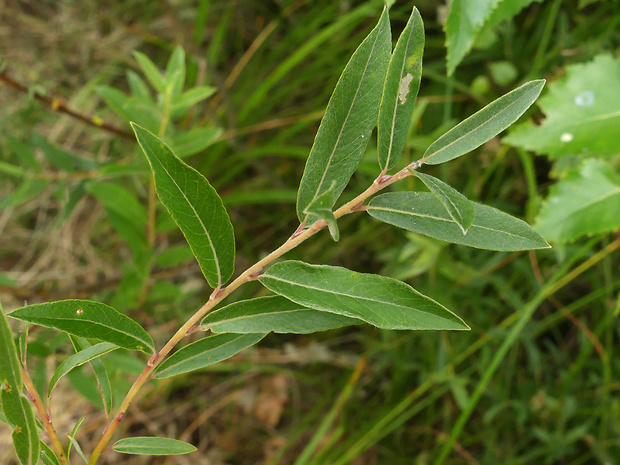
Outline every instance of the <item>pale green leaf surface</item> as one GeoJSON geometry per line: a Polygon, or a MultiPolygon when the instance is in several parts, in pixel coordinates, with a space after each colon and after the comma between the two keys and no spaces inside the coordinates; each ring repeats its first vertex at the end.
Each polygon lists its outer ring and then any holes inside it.
{"type": "MultiPolygon", "coordinates": [[[[90,363],[93,369],[100,390],[104,408],[109,413],[112,408],[112,403],[113,399],[112,394],[112,390],[107,372],[104,365],[100,359],[94,359],[90,361],[90,363]]],[[[78,352],[85,350],[92,346],[86,339],[76,336],[70,335],[70,339],[74,349],[78,352]]]]}
{"type": "Polygon", "coordinates": [[[421,80],[424,45],[424,27],[419,11],[414,7],[412,14],[396,45],[390,60],[383,90],[378,121],[378,146],[379,164],[382,169],[389,170],[395,166],[404,149],[421,80]]]}
{"type": "Polygon", "coordinates": [[[598,234],[616,231],[620,228],[620,180],[618,175],[611,166],[600,160],[587,160],[577,171],[570,173],[553,185],[537,219],[535,227],[547,240],[554,242],[564,242],[573,240],[584,235],[598,234]]]}
{"type": "Polygon", "coordinates": [[[129,350],[139,350],[149,354],[155,351],[152,339],[138,323],[113,308],[102,303],[84,300],[68,300],[32,305],[20,308],[8,314],[14,318],[42,326],[58,329],[67,333],[86,338],[91,338],[111,343],[129,350]]]}
{"type": "Polygon", "coordinates": [[[158,366],[155,373],[155,378],[165,378],[192,371],[211,365],[231,357],[240,351],[257,343],[264,338],[266,334],[217,334],[219,335],[210,336],[203,338],[180,349],[158,366]]]}
{"type": "Polygon", "coordinates": [[[531,227],[525,222],[494,208],[472,202],[474,206],[474,222],[465,235],[437,197],[431,193],[395,192],[381,195],[372,199],[368,206],[367,212],[375,218],[404,229],[445,241],[483,249],[502,251],[512,251],[548,248],[547,242],[531,227]]]}
{"type": "Polygon", "coordinates": [[[215,333],[267,333],[272,331],[276,333],[284,333],[305,334],[337,328],[350,325],[361,324],[361,320],[327,312],[307,308],[280,296],[268,296],[248,300],[238,301],[211,313],[203,319],[202,325],[206,325],[215,333]]]}
{"type": "Polygon", "coordinates": [[[17,207],[32,199],[42,192],[50,183],[50,180],[46,179],[26,179],[15,191],[5,196],[0,202],[0,210],[4,209],[17,207]]]}
{"type": "Polygon", "coordinates": [[[175,455],[191,453],[197,450],[193,445],[179,440],[167,438],[155,437],[135,437],[118,440],[113,446],[113,450],[120,453],[142,455],[175,455]]]}
{"type": "Polygon", "coordinates": [[[196,128],[186,131],[174,136],[171,141],[171,146],[176,156],[183,158],[193,155],[205,149],[217,141],[223,131],[221,128],[209,127],[207,128],[196,128]]]}
{"type": "Polygon", "coordinates": [[[158,93],[164,93],[166,89],[166,82],[164,77],[160,71],[148,57],[144,54],[138,51],[134,51],[133,54],[137,61],[142,71],[147,79],[158,93]]]}
{"type": "Polygon", "coordinates": [[[84,463],[84,464],[88,464],[88,460],[83,452],[81,447],[79,443],[75,438],[74,436],[67,434],[67,437],[69,441],[69,444],[71,444],[75,450],[82,459],[84,463]]]}
{"type": "Polygon", "coordinates": [[[235,245],[232,225],[220,197],[204,176],[178,158],[167,145],[150,132],[132,123],[136,136],[150,164],[154,174],[156,190],[161,200],[183,233],[199,264],[202,271],[210,286],[217,288],[224,284],[233,274],[234,268],[235,245]]]}
{"type": "Polygon", "coordinates": [[[46,443],[40,442],[41,451],[40,454],[40,459],[43,463],[43,465],[60,465],[60,461],[56,455],[46,443]]]}
{"type": "Polygon", "coordinates": [[[33,407],[28,399],[17,392],[17,390],[9,391],[3,388],[0,392],[0,399],[2,406],[3,412],[9,424],[13,429],[11,436],[17,457],[22,465],[36,465],[39,459],[40,451],[40,440],[34,415],[33,407]]]}
{"type": "Polygon", "coordinates": [[[314,141],[299,188],[297,200],[297,213],[302,222],[305,218],[304,211],[311,202],[334,184],[334,203],[348,184],[364,152],[372,131],[376,125],[383,85],[391,51],[390,29],[387,9],[384,10],[378,24],[357,49],[346,66],[337,84],[330,100],[314,141]]]}
{"type": "Polygon", "coordinates": [[[330,234],[334,241],[338,242],[340,236],[336,218],[332,210],[332,207],[334,203],[334,192],[335,184],[334,182],[330,188],[313,199],[303,212],[309,219],[311,223],[313,223],[318,220],[322,220],[326,221],[330,234]]]}
{"type": "Polygon", "coordinates": [[[469,328],[460,318],[435,301],[417,291],[401,281],[378,275],[358,273],[344,268],[324,265],[313,265],[297,261],[285,261],[274,265],[260,276],[259,281],[269,289],[300,305],[322,311],[330,312],[361,320],[383,329],[465,330],[469,328]]]}
{"type": "Polygon", "coordinates": [[[97,358],[118,348],[119,347],[114,344],[106,342],[101,342],[85,349],[65,359],[56,369],[49,383],[48,392],[48,397],[50,397],[53,390],[60,379],[66,374],[73,369],[97,358]]]}
{"type": "Polygon", "coordinates": [[[450,216],[458,225],[465,235],[473,223],[475,214],[474,209],[474,204],[463,195],[449,185],[434,177],[414,170],[413,172],[439,200],[443,204],[450,216]]]}
{"type": "Polygon", "coordinates": [[[442,163],[461,156],[473,150],[493,138],[512,124],[529,108],[538,97],[545,83],[545,80],[535,80],[525,84],[497,99],[450,130],[430,145],[424,154],[425,163],[433,165],[442,163]]]}
{"type": "Polygon", "coordinates": [[[39,455],[39,440],[32,404],[22,395],[23,385],[17,348],[5,314],[0,303],[0,405],[5,420],[13,428],[12,435],[13,444],[20,463],[24,465],[35,465],[39,455]]]}
{"type": "Polygon", "coordinates": [[[141,77],[135,72],[131,70],[127,72],[127,78],[132,95],[137,98],[143,100],[147,100],[151,98],[151,94],[149,88],[141,77]]]}
{"type": "Polygon", "coordinates": [[[540,126],[528,121],[516,127],[502,141],[516,146],[555,158],[567,155],[593,155],[612,156],[620,153],[620,85],[620,60],[607,55],[599,55],[592,62],[567,66],[565,76],[551,83],[538,103],[546,117],[540,126]]]}
{"type": "Polygon", "coordinates": [[[476,37],[486,21],[489,19],[494,9],[501,0],[452,0],[450,4],[450,9],[444,27],[446,35],[446,41],[448,70],[448,74],[452,74],[458,65],[470,50],[474,43],[476,37]]]}
{"type": "Polygon", "coordinates": [[[203,86],[199,86],[188,90],[176,98],[174,100],[171,107],[171,116],[174,118],[182,115],[189,110],[192,106],[209,97],[217,90],[215,87],[203,86]]]}
{"type": "Polygon", "coordinates": [[[171,88],[170,91],[173,97],[180,95],[184,86],[186,70],[185,63],[185,52],[182,46],[176,46],[172,53],[167,64],[165,73],[167,84],[171,88]]]}

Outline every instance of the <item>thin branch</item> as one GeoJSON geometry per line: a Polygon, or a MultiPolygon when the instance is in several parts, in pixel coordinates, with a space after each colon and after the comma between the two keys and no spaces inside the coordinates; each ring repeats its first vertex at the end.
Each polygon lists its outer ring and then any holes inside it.
{"type": "Polygon", "coordinates": [[[0,72],[0,81],[12,88],[26,94],[32,95],[34,99],[41,102],[54,111],[67,115],[84,123],[93,127],[99,128],[126,139],[134,140],[134,136],[129,132],[104,121],[100,117],[85,115],[69,108],[67,104],[63,99],[50,97],[28,88],[7,75],[5,72],[0,72]]]}

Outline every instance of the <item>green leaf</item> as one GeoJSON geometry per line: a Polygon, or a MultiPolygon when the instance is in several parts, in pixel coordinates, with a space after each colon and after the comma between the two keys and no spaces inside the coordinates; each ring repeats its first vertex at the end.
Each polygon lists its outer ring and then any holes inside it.
{"type": "Polygon", "coordinates": [[[199,340],[184,347],[176,352],[156,368],[155,375],[156,378],[165,378],[192,371],[211,365],[231,357],[240,351],[257,343],[264,338],[266,334],[220,334],[213,336],[209,336],[199,340]]]}
{"type": "Polygon", "coordinates": [[[304,211],[311,202],[335,183],[334,194],[334,202],[338,199],[358,165],[367,145],[371,133],[377,122],[378,112],[383,86],[391,51],[391,43],[388,10],[385,8],[378,24],[357,49],[344,70],[334,90],[319,128],[304,171],[297,197],[297,213],[302,222],[305,218],[304,211]]]}
{"type": "Polygon", "coordinates": [[[176,439],[153,437],[135,437],[122,439],[116,442],[113,447],[113,450],[120,453],[143,455],[177,455],[190,453],[198,450],[193,445],[176,439]]]}
{"type": "Polygon", "coordinates": [[[208,326],[213,333],[267,333],[272,331],[276,333],[286,333],[305,334],[337,328],[350,325],[361,324],[361,320],[327,312],[306,308],[280,296],[268,296],[248,300],[238,301],[211,313],[204,318],[201,324],[208,326]]]}
{"type": "Polygon", "coordinates": [[[312,265],[297,261],[285,261],[274,265],[259,277],[259,281],[269,289],[301,305],[323,311],[330,312],[362,320],[383,329],[416,329],[437,330],[442,329],[461,330],[470,329],[460,318],[435,301],[423,295],[403,282],[383,276],[353,272],[344,268],[322,265],[312,265]]]}
{"type": "Polygon", "coordinates": [[[542,124],[534,125],[531,121],[520,125],[504,138],[504,142],[556,158],[571,155],[587,155],[614,156],[620,152],[620,139],[617,134],[620,123],[620,60],[607,55],[599,55],[591,62],[569,66],[563,77],[551,83],[539,103],[546,117],[542,124]]]}
{"type": "Polygon", "coordinates": [[[381,195],[372,199],[368,206],[367,212],[375,218],[404,229],[446,241],[483,249],[502,251],[512,251],[548,248],[547,242],[525,222],[494,208],[472,202],[474,206],[474,221],[465,236],[454,219],[449,214],[444,206],[432,193],[395,192],[381,195]]]}
{"type": "Polygon", "coordinates": [[[151,353],[155,351],[152,339],[138,323],[114,309],[102,303],[75,299],[26,306],[7,314],[14,318],[43,326],[57,329],[67,333],[86,338],[93,338],[105,342],[109,342],[123,348],[151,353]]]}
{"type": "Polygon", "coordinates": [[[545,83],[544,79],[531,81],[504,95],[485,107],[450,130],[434,142],[424,153],[423,160],[429,165],[439,164],[461,156],[473,150],[494,137],[513,123],[529,108],[539,95],[545,83]]]}
{"type": "Polygon", "coordinates": [[[115,88],[104,86],[98,86],[96,89],[106,104],[116,113],[127,122],[136,122],[150,130],[155,131],[159,128],[160,124],[159,116],[157,115],[157,111],[150,100],[140,100],[136,98],[132,98],[115,88]]]}
{"type": "Polygon", "coordinates": [[[313,199],[305,209],[303,213],[309,219],[311,223],[320,220],[326,221],[331,236],[337,243],[339,240],[339,231],[336,218],[332,210],[332,207],[334,203],[334,195],[335,181],[330,188],[313,199]]]}
{"type": "Polygon", "coordinates": [[[202,175],[179,159],[168,146],[150,132],[132,123],[133,129],[154,173],[156,190],[161,200],[185,236],[210,286],[218,289],[232,276],[234,269],[235,244],[232,225],[222,202],[216,191],[202,175]]]}
{"type": "Polygon", "coordinates": [[[420,84],[422,69],[422,62],[424,47],[424,27],[419,11],[414,7],[408,22],[399,39],[390,60],[382,96],[378,121],[378,144],[379,164],[382,170],[389,170],[395,166],[404,149],[420,84]]]}
{"type": "Polygon", "coordinates": [[[193,259],[193,255],[189,247],[185,245],[179,245],[170,247],[164,250],[157,256],[155,261],[155,265],[161,267],[169,267],[176,266],[191,259],[193,259]]]}
{"type": "Polygon", "coordinates": [[[102,342],[87,348],[65,359],[57,368],[49,383],[48,392],[48,397],[50,397],[53,390],[60,379],[71,370],[118,348],[114,343],[102,342]]]}
{"type": "Polygon", "coordinates": [[[70,444],[74,447],[79,456],[81,457],[85,464],[88,464],[88,460],[84,454],[81,447],[76,439],[71,435],[67,434],[68,439],[70,444]]]}
{"type": "Polygon", "coordinates": [[[438,199],[446,209],[450,216],[462,230],[465,235],[473,223],[474,219],[474,204],[463,195],[447,184],[436,178],[426,174],[413,170],[414,175],[418,177],[426,186],[438,199]]]}
{"type": "Polygon", "coordinates": [[[166,89],[166,82],[160,71],[148,57],[142,53],[134,50],[133,54],[137,61],[142,71],[147,79],[158,93],[164,93],[166,89]]]}
{"type": "Polygon", "coordinates": [[[148,216],[145,207],[138,201],[134,195],[118,184],[112,183],[98,182],[100,183],[92,183],[87,186],[87,190],[98,200],[104,205],[107,214],[110,221],[116,230],[125,240],[132,249],[134,254],[145,250],[148,246],[148,242],[146,236],[146,225],[148,220],[148,216]]]}
{"type": "Polygon", "coordinates": [[[86,463],[88,463],[88,461],[85,457],[83,453],[79,444],[75,438],[79,429],[84,422],[85,418],[81,417],[76,423],[73,428],[71,434],[67,434],[70,440],[66,446],[66,456],[70,458],[72,446],[75,446],[76,450],[81,457],[83,458],[86,463]]]}
{"type": "Polygon", "coordinates": [[[15,191],[3,198],[0,202],[0,210],[16,207],[25,203],[40,194],[50,183],[50,181],[46,179],[25,179],[15,191]]]}
{"type": "Polygon", "coordinates": [[[171,87],[170,92],[173,97],[180,95],[184,86],[186,69],[185,66],[185,52],[182,46],[176,46],[167,63],[165,77],[166,77],[167,85],[171,87]]]}
{"type": "Polygon", "coordinates": [[[72,154],[52,144],[44,137],[37,133],[32,136],[33,143],[38,146],[45,157],[53,164],[62,170],[69,172],[73,172],[77,168],[88,170],[93,170],[99,167],[98,163],[85,157],[80,157],[72,154]]]}
{"type": "Polygon", "coordinates": [[[173,118],[181,116],[189,110],[192,106],[209,97],[217,90],[215,87],[205,86],[200,86],[188,90],[176,98],[174,100],[171,106],[171,115],[173,118]]]}
{"type": "Polygon", "coordinates": [[[0,401],[2,405],[3,412],[9,424],[13,429],[11,436],[17,457],[22,465],[34,465],[38,462],[40,450],[40,440],[38,434],[36,422],[32,406],[29,400],[17,392],[17,390],[9,391],[3,388],[0,392],[0,401]]]}
{"type": "Polygon", "coordinates": [[[171,142],[171,146],[176,156],[183,158],[193,155],[201,151],[215,143],[222,133],[224,131],[220,128],[209,127],[207,128],[195,128],[177,135],[172,138],[171,142]]]}
{"type": "Polygon", "coordinates": [[[571,241],[581,236],[617,231],[620,227],[620,180],[618,175],[611,166],[600,160],[591,159],[585,162],[579,169],[568,174],[551,187],[549,195],[544,204],[536,223],[536,229],[548,240],[558,242],[571,241]]]}
{"type": "MultiPolygon", "coordinates": [[[[111,385],[105,367],[100,359],[92,359],[90,362],[96,377],[103,403],[103,407],[107,413],[111,413],[113,399],[111,385]]],[[[76,351],[77,352],[85,350],[92,346],[86,339],[70,335],[70,339],[73,346],[76,351]]]]}
{"type": "Polygon", "coordinates": [[[148,100],[151,98],[151,94],[146,84],[138,74],[131,70],[127,72],[127,77],[130,89],[133,96],[141,100],[148,100]]]}
{"type": "Polygon", "coordinates": [[[20,364],[16,345],[5,314],[0,303],[0,406],[6,421],[13,428],[12,437],[16,453],[21,464],[26,465],[36,464],[39,454],[39,439],[32,404],[22,395],[23,383],[20,364]]]}
{"type": "Polygon", "coordinates": [[[59,460],[55,453],[51,449],[48,445],[43,442],[40,442],[41,451],[40,454],[40,459],[43,463],[43,465],[61,465],[59,460]]]}
{"type": "Polygon", "coordinates": [[[30,171],[37,172],[41,172],[41,166],[30,146],[20,141],[7,133],[6,137],[10,151],[13,153],[21,165],[26,167],[30,171]]]}
{"type": "Polygon", "coordinates": [[[490,16],[496,6],[501,0],[452,0],[450,4],[450,9],[444,27],[446,35],[446,41],[448,70],[448,74],[451,75],[455,69],[469,51],[474,43],[476,36],[490,16]]]}

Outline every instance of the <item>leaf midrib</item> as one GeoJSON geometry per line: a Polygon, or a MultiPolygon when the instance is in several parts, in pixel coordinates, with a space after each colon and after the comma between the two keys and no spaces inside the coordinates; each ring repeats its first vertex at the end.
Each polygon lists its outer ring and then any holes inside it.
{"type": "MultiPolygon", "coordinates": [[[[452,321],[434,313],[415,308],[400,305],[396,303],[387,301],[378,300],[358,295],[353,295],[308,285],[289,280],[268,274],[263,274],[262,277],[270,278],[278,281],[292,285],[327,293],[361,300],[365,300],[370,302],[393,306],[394,307],[400,309],[411,310],[440,318],[447,321],[452,321]]],[[[354,315],[353,318],[364,318],[364,316],[354,315]]],[[[332,310],[331,313],[337,313],[332,310]]]]}
{"type": "MultiPolygon", "coordinates": [[[[175,186],[181,194],[194,213],[195,217],[198,221],[203,229],[208,241],[213,254],[215,265],[218,283],[217,288],[221,287],[222,281],[222,277],[217,252],[208,230],[204,224],[200,216],[192,204],[187,197],[184,192],[177,183],[173,176],[169,173],[167,169],[157,155],[155,155],[155,158],[160,165],[163,170],[166,174],[172,181],[175,186]]],[[[192,249],[191,242],[188,243],[192,249]]]]}
{"type": "Polygon", "coordinates": [[[373,54],[381,32],[378,30],[368,58],[365,65],[363,73],[360,79],[351,104],[344,121],[342,124],[341,129],[335,142],[319,184],[313,196],[308,204],[314,200],[318,195],[324,182],[332,161],[340,142],[343,133],[359,94],[359,91],[366,75],[371,58],[373,54]]]}
{"type": "MultiPolygon", "coordinates": [[[[450,223],[454,223],[458,228],[458,224],[452,219],[448,219],[425,214],[414,213],[400,210],[392,209],[385,207],[378,207],[370,205],[368,208],[370,210],[378,210],[401,214],[423,218],[428,218],[430,219],[444,221],[450,223]]],[[[490,231],[507,235],[523,239],[528,239],[528,237],[510,233],[506,231],[493,229],[473,223],[468,231],[474,228],[484,229],[490,231]]],[[[462,237],[467,237],[465,233],[462,237]]]]}

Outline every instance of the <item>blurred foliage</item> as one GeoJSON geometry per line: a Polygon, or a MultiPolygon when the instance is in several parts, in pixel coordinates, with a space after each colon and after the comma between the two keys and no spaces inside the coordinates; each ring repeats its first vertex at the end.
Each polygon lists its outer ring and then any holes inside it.
{"type": "MultiPolygon", "coordinates": [[[[525,123],[505,140],[515,147],[494,140],[467,157],[430,171],[471,198],[537,223],[555,249],[528,254],[488,252],[449,244],[385,226],[367,217],[348,217],[339,223],[342,239],[335,246],[326,232],[288,255],[401,278],[460,314],[473,327],[470,333],[406,333],[356,328],[306,336],[268,335],[257,351],[212,367],[201,375],[154,383],[140,400],[141,417],[126,426],[133,431],[174,429],[172,436],[194,443],[211,463],[347,464],[351,463],[620,464],[620,403],[617,395],[620,292],[618,221],[617,74],[620,33],[619,1],[566,0],[520,1],[523,7],[500,16],[509,1],[486,2],[490,13],[462,31],[453,10],[429,0],[417,2],[427,33],[422,82],[402,166],[420,157],[431,142],[456,123],[525,80],[545,77],[549,82],[539,103],[544,115],[530,109],[525,123]],[[445,57],[453,36],[469,33],[449,78],[445,57]],[[591,89],[602,111],[589,114],[575,99],[591,89]],[[491,362],[510,337],[516,338],[497,368],[491,362]],[[440,458],[449,435],[459,436],[447,459],[440,458]],[[578,121],[611,114],[608,127],[578,121]]],[[[91,298],[108,302],[146,323],[158,345],[210,292],[181,235],[165,210],[157,206],[153,243],[149,244],[149,171],[128,131],[127,119],[139,120],[185,151],[186,161],[206,176],[219,191],[236,227],[239,271],[282,243],[296,229],[295,194],[321,113],[348,58],[379,16],[382,1],[311,0],[160,2],[6,2],[1,9],[2,72],[28,89],[21,93],[6,84],[0,92],[0,289],[5,308],[64,298],[91,298]],[[61,103],[90,119],[92,126],[63,112],[61,103]],[[162,132],[161,109],[177,104],[162,132]],[[105,130],[102,121],[121,130],[117,133],[105,130]],[[173,83],[166,101],[166,83],[173,83]]],[[[34,384],[43,391],[51,369],[44,360],[68,342],[45,329],[32,330],[28,351],[34,384]]],[[[142,366],[120,349],[103,358],[117,400],[142,366]]],[[[342,201],[348,201],[377,175],[376,155],[372,142],[342,201]]],[[[90,402],[101,405],[96,378],[84,367],[66,378],[90,402]]],[[[396,0],[391,11],[394,38],[404,28],[412,3],[396,0]]],[[[81,427],[80,439],[87,443],[101,418],[81,427]]],[[[235,297],[257,296],[258,287],[246,286],[235,297]]],[[[422,182],[411,179],[408,188],[422,189],[422,182]]],[[[467,1],[452,3],[466,10],[467,1]]]]}

